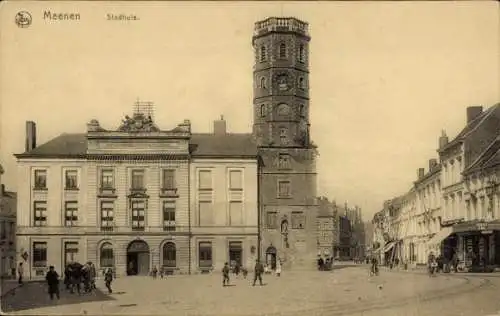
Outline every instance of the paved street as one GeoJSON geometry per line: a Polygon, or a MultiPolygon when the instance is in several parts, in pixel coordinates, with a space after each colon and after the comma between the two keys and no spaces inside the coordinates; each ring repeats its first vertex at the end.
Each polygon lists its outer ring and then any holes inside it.
{"type": "Polygon", "coordinates": [[[173,315],[354,315],[372,316],[403,315],[425,316],[430,315],[475,315],[479,316],[488,315],[500,310],[500,304],[497,293],[500,286],[500,277],[492,277],[487,281],[481,276],[445,275],[433,278],[421,273],[397,272],[382,272],[380,276],[370,277],[366,266],[342,268],[329,273],[319,271],[284,273],[280,278],[273,276],[265,276],[264,281],[265,285],[252,287],[250,280],[232,278],[230,287],[222,287],[220,275],[173,276],[163,280],[144,277],[125,277],[114,280],[114,294],[108,295],[101,280],[97,281],[99,289],[95,294],[78,296],[62,292],[61,300],[52,302],[47,297],[46,287],[39,283],[27,284],[13,295],[7,296],[2,303],[3,311],[15,314],[126,314],[143,315],[150,314],[173,315]]]}

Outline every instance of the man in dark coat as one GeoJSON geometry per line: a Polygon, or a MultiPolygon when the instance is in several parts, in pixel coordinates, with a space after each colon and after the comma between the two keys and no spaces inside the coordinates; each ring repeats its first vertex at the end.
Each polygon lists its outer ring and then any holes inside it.
{"type": "Polygon", "coordinates": [[[50,297],[51,300],[53,300],[54,294],[56,295],[57,299],[60,299],[59,286],[59,276],[57,272],[55,271],[54,266],[50,266],[48,271],[46,275],[46,279],[48,286],[48,290],[50,297]]]}
{"type": "Polygon", "coordinates": [[[230,280],[229,277],[230,270],[229,265],[226,261],[222,270],[223,278],[223,286],[229,285],[230,280]]]}
{"type": "Polygon", "coordinates": [[[253,285],[254,287],[257,280],[258,278],[260,283],[261,287],[263,285],[262,278],[262,273],[264,272],[264,268],[262,264],[259,260],[256,260],[256,262],[254,270],[254,276],[253,285]]]}
{"type": "Polygon", "coordinates": [[[106,272],[104,277],[105,281],[105,285],[107,288],[109,293],[111,294],[112,292],[111,284],[113,280],[113,272],[111,268],[108,268],[106,272]]]}

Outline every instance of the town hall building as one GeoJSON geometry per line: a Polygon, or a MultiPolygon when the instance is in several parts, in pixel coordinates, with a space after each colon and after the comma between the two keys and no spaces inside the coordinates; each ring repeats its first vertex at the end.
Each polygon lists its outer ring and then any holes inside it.
{"type": "Polygon", "coordinates": [[[273,268],[279,259],[285,269],[314,267],[318,247],[316,219],[317,212],[316,149],[309,136],[308,44],[310,39],[307,24],[294,18],[270,18],[256,23],[253,41],[256,57],[254,69],[254,123],[252,133],[239,134],[227,132],[225,118],[214,121],[213,133],[193,133],[188,119],[169,130],[161,129],[153,119],[152,108],[138,102],[132,117],[127,116],[116,129],[104,128],[95,118],[89,122],[85,133],[75,134],[64,133],[40,146],[36,145],[35,122],[26,122],[26,152],[15,155],[18,161],[18,186],[17,258],[25,262],[27,278],[41,278],[52,264],[60,272],[67,263],[92,261],[99,270],[111,267],[120,275],[146,275],[155,267],[170,273],[201,273],[221,269],[225,262],[237,263],[251,269],[257,258],[273,268]]]}

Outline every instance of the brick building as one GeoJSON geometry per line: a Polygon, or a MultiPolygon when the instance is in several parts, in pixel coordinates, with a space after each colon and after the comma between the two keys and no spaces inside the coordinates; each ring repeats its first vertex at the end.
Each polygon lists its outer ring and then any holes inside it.
{"type": "Polygon", "coordinates": [[[259,149],[259,154],[262,164],[259,175],[261,222],[261,252],[265,256],[267,263],[273,266],[278,257],[283,263],[283,268],[291,268],[314,267],[317,253],[317,236],[316,232],[317,198],[316,148],[310,139],[309,132],[310,124],[309,117],[309,43],[308,24],[293,18],[269,18],[255,23],[255,30],[252,43],[255,51],[254,80],[254,116],[253,133],[259,149]]]}

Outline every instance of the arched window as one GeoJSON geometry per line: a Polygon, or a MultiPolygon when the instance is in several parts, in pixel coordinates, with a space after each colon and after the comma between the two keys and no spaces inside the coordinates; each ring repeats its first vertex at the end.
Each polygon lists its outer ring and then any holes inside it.
{"type": "Polygon", "coordinates": [[[283,116],[285,116],[289,115],[290,109],[288,105],[284,103],[283,103],[278,106],[278,115],[283,116]]]}
{"type": "Polygon", "coordinates": [[[107,242],[103,244],[102,245],[100,249],[100,266],[101,268],[106,267],[113,267],[114,265],[114,258],[113,247],[111,243],[107,242]]]}
{"type": "Polygon", "coordinates": [[[266,61],[267,54],[266,49],[266,47],[265,46],[261,46],[260,51],[260,61],[262,62],[266,61]]]}
{"type": "Polygon", "coordinates": [[[266,88],[266,79],[265,77],[261,77],[260,82],[260,88],[266,88]]]}
{"type": "Polygon", "coordinates": [[[283,59],[286,58],[286,45],[285,43],[281,43],[279,47],[279,58],[283,59]]]}
{"type": "Polygon", "coordinates": [[[281,128],[280,129],[280,141],[282,144],[286,144],[288,135],[288,131],[287,128],[283,127],[281,128]]]}
{"type": "Polygon", "coordinates": [[[266,115],[266,105],[262,104],[260,107],[260,115],[261,117],[265,117],[266,115]]]}
{"type": "Polygon", "coordinates": [[[168,267],[173,268],[171,267],[176,267],[176,248],[175,244],[171,242],[168,242],[164,244],[163,249],[163,261],[162,266],[164,267],[168,267]]]}
{"type": "Polygon", "coordinates": [[[303,44],[302,43],[299,47],[298,58],[299,62],[300,62],[304,63],[305,61],[305,48],[303,44]]]}
{"type": "Polygon", "coordinates": [[[304,117],[305,117],[304,105],[300,104],[302,105],[299,105],[299,116],[304,117]]]}
{"type": "Polygon", "coordinates": [[[298,84],[300,89],[305,89],[305,81],[303,77],[300,77],[299,80],[298,84]]]}

